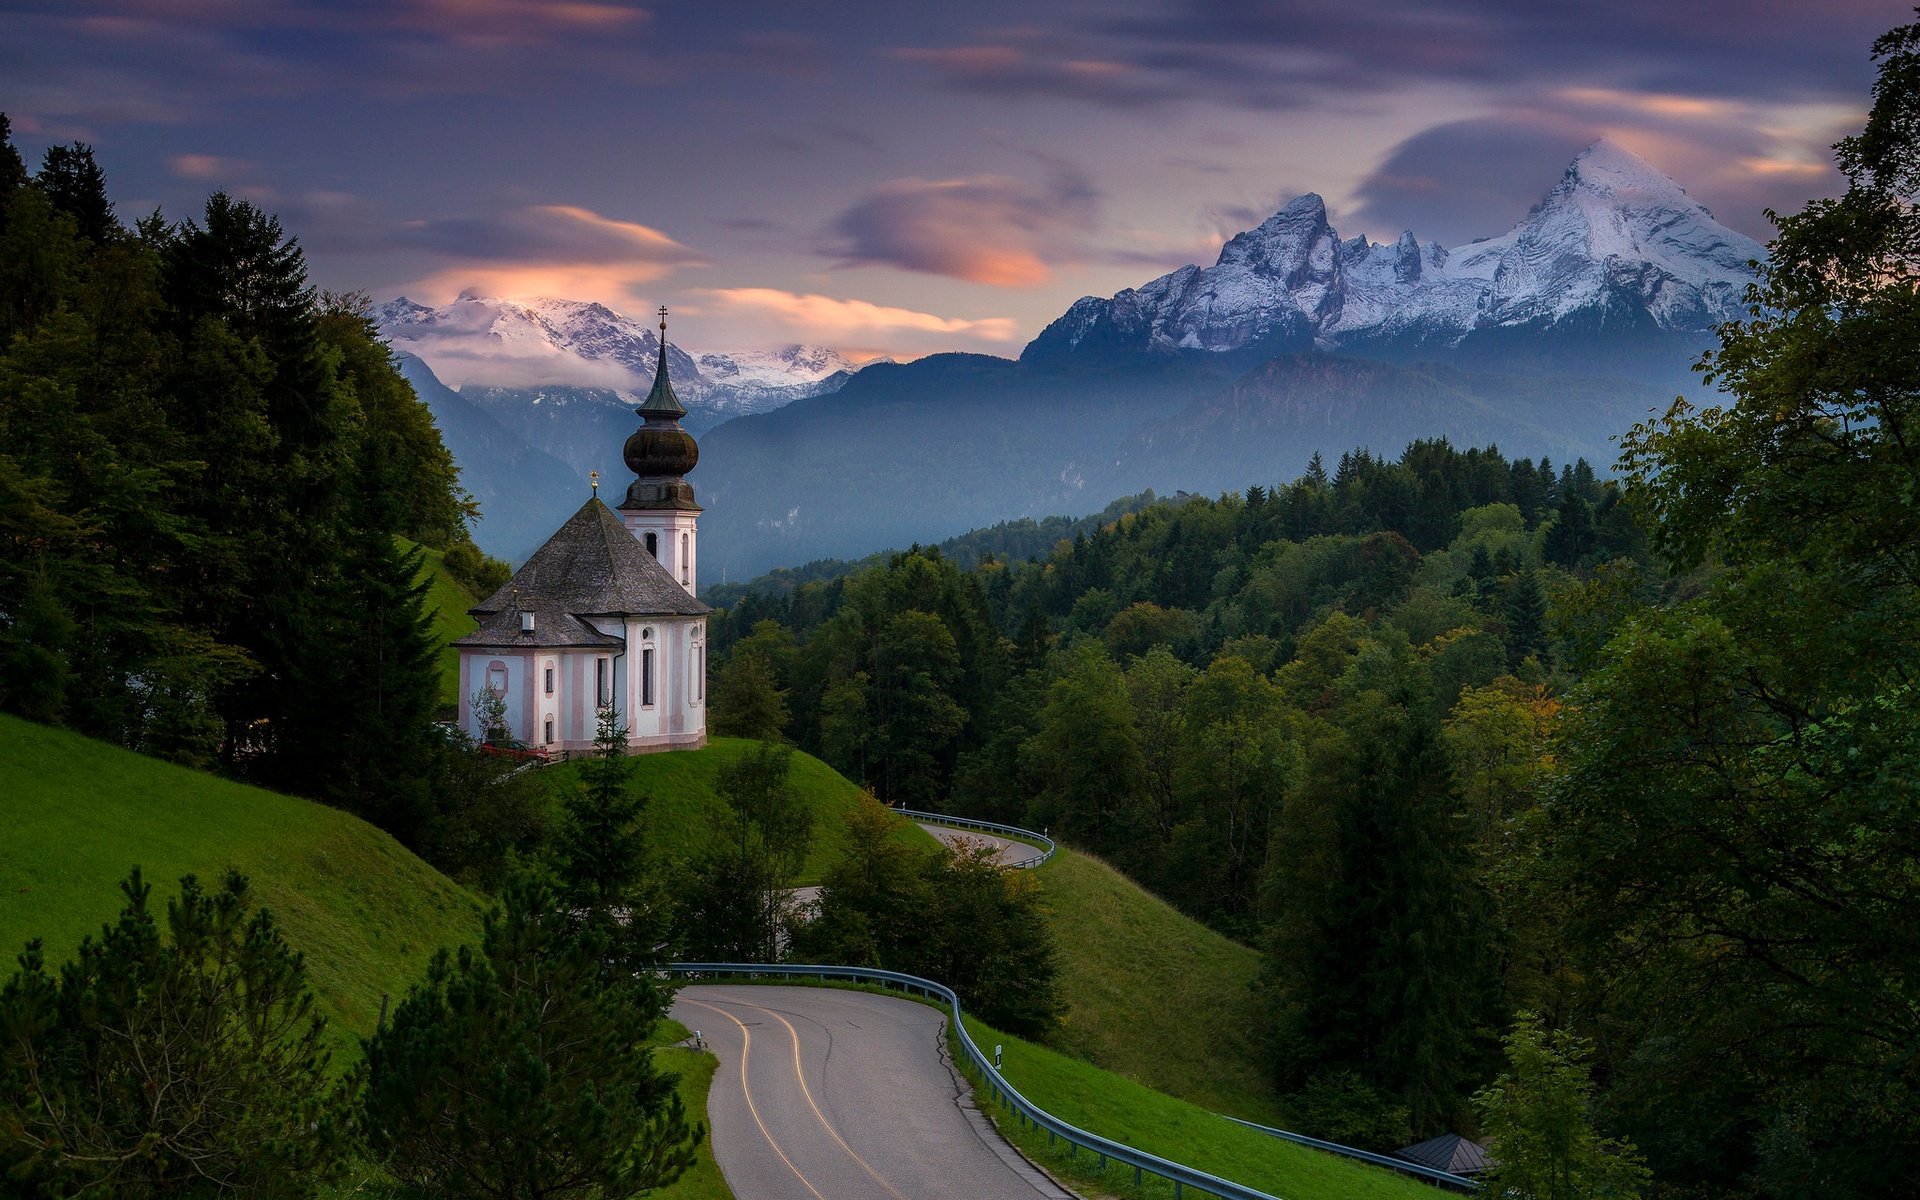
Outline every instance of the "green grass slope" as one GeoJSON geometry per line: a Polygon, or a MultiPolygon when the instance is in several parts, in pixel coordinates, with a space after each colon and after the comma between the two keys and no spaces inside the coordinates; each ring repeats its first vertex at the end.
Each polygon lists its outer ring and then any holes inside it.
{"type": "MultiPolygon", "coordinates": [[[[468,589],[446,571],[443,552],[427,547],[418,547],[423,551],[423,561],[419,578],[427,579],[430,585],[426,602],[433,621],[433,633],[440,646],[439,660],[441,675],[440,701],[444,704],[458,704],[459,655],[450,642],[476,629],[477,621],[467,613],[477,600],[468,589]]],[[[417,544],[396,535],[396,541],[404,552],[413,549],[417,544]]]]}
{"type": "MultiPolygon", "coordinates": [[[[719,772],[724,765],[736,761],[756,743],[748,739],[714,738],[701,750],[642,755],[633,759],[632,787],[649,798],[642,820],[653,852],[664,860],[685,862],[699,856],[718,827],[726,804],[718,792],[719,772]]],[[[801,797],[811,806],[815,817],[811,846],[798,882],[802,886],[818,884],[825,872],[844,853],[846,819],[860,797],[860,789],[824,762],[802,751],[793,751],[789,777],[801,797]]],[[[549,769],[560,775],[562,788],[578,778],[579,763],[568,763],[549,769]]],[[[935,844],[932,836],[909,824],[900,835],[927,846],[935,844]]]]}
{"type": "Polygon", "coordinates": [[[1188,918],[1105,863],[1089,855],[1062,848],[1040,872],[1051,928],[1060,951],[1062,991],[1070,1007],[1059,1035],[1052,1040],[1058,1048],[1159,1091],[1220,1112],[1266,1124],[1282,1123],[1263,1071],[1255,1034],[1259,1021],[1251,988],[1260,968],[1259,954],[1188,918]]]}
{"type": "Polygon", "coordinates": [[[255,902],[272,910],[293,946],[305,953],[311,983],[338,1046],[353,1047],[353,1036],[373,1031],[384,992],[399,1001],[439,947],[479,941],[478,900],[374,827],[338,810],[170,765],[67,732],[0,715],[0,949],[5,973],[29,938],[43,938],[50,962],[62,961],[118,912],[123,900],[116,886],[137,863],[153,887],[158,912],[186,873],[214,884],[230,865],[250,877],[255,902]]]}
{"type": "MultiPolygon", "coordinates": [[[[1277,1139],[1237,1124],[1196,1105],[1173,1098],[1079,1060],[999,1032],[968,1018],[969,1032],[982,1047],[1004,1046],[1003,1074],[1029,1101],[1080,1128],[1289,1200],[1434,1200],[1445,1193],[1405,1176],[1277,1139]]],[[[1131,1172],[1114,1167],[1102,1176],[1093,1176],[1094,1156],[1084,1154],[1070,1160],[1064,1142],[1049,1148],[1045,1134],[1026,1127],[977,1091],[976,1101],[1022,1151],[1069,1177],[1093,1182],[1100,1193],[1134,1194],[1131,1172]]],[[[1154,1030],[1171,1044],[1196,1049],[1204,1045],[1207,1033],[1192,1021],[1178,1021],[1154,1030]]],[[[1143,1191],[1149,1197],[1172,1195],[1171,1186],[1156,1180],[1143,1191]]]]}

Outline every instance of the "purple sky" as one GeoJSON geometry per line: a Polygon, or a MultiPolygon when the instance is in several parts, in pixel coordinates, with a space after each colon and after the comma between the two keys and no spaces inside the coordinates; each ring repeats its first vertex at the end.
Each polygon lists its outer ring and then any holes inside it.
{"type": "Polygon", "coordinates": [[[633,313],[667,302],[684,318],[676,331],[694,349],[742,349],[800,340],[904,357],[947,348],[1010,354],[1080,295],[1111,293],[1189,261],[1211,262],[1221,242],[1304,190],[1323,194],[1340,233],[1457,242],[1504,232],[1596,135],[1609,134],[1672,175],[1730,225],[1765,240],[1764,207],[1790,211],[1838,186],[1825,148],[1864,119],[1873,37],[1913,15],[1906,4],[1855,0],[1638,0],[1558,5],[1529,0],[978,0],[952,5],[877,0],[0,0],[0,102],[31,165],[50,142],[93,142],[123,217],[192,215],[216,187],[254,198],[299,234],[320,285],[441,303],[468,286],[496,295],[596,298],[633,313]]]}

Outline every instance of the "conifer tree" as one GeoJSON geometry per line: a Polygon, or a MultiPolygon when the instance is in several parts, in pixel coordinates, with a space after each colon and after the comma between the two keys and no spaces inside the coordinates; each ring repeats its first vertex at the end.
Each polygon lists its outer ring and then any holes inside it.
{"type": "Polygon", "coordinates": [[[205,891],[191,875],[182,880],[180,898],[168,902],[164,932],[148,906],[151,890],[136,869],[120,887],[126,902],[115,922],[82,943],[75,960],[56,975],[48,970],[39,941],[31,942],[0,998],[0,1172],[12,1197],[108,1196],[139,1200],[191,1196],[281,1200],[309,1197],[341,1166],[349,1094],[330,1079],[323,1019],[316,1014],[301,955],[289,948],[270,913],[252,908],[246,879],[231,871],[218,891],[205,891]]]}
{"type": "Polygon", "coordinates": [[[366,1042],[366,1080],[361,1132],[383,1170],[410,1193],[454,1200],[586,1199],[624,1200],[675,1181],[690,1165],[704,1130],[688,1122],[670,1075],[654,1065],[646,1038],[666,1007],[664,998],[646,975],[606,969],[610,948],[603,929],[581,923],[541,885],[525,877],[507,888],[504,907],[485,916],[481,948],[436,955],[425,980],[399,1005],[390,1024],[366,1042]]]}
{"type": "Polygon", "coordinates": [[[119,228],[111,202],[107,197],[104,173],[96,162],[91,146],[77,142],[67,146],[51,146],[45,153],[35,184],[50,200],[56,210],[72,218],[80,237],[95,244],[106,242],[119,228]]]}
{"type": "Polygon", "coordinates": [[[657,947],[665,937],[668,920],[666,896],[654,874],[640,820],[648,800],[633,789],[626,728],[611,705],[598,711],[594,754],[581,767],[581,783],[565,800],[565,819],[559,831],[555,857],[559,897],[569,910],[586,922],[597,926],[613,947],[622,970],[638,971],[658,961],[657,947]]]}

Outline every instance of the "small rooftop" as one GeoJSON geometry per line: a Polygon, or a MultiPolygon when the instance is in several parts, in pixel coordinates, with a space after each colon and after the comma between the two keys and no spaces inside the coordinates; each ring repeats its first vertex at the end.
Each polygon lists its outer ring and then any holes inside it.
{"type": "MultiPolygon", "coordinates": [[[[481,629],[459,640],[458,644],[499,645],[499,640],[472,640],[494,632],[494,616],[534,610],[538,637],[546,614],[656,616],[700,616],[712,610],[689,594],[634,537],[618,516],[594,495],[522,565],[509,582],[469,611],[481,620],[481,629]]],[[[512,615],[513,644],[518,644],[518,617],[512,615]]]]}

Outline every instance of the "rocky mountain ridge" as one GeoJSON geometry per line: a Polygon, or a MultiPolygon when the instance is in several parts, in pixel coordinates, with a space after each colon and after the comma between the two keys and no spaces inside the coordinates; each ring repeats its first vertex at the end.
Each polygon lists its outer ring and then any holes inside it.
{"type": "MultiPolygon", "coordinates": [[[[420,357],[451,387],[485,387],[497,406],[501,394],[519,394],[528,405],[560,398],[627,408],[639,402],[650,384],[660,344],[654,325],[596,302],[551,298],[511,300],[468,291],[437,309],[402,296],[376,307],[372,315],[381,333],[395,349],[420,357]]],[[[666,353],[677,393],[689,411],[689,427],[699,431],[737,415],[771,410],[797,399],[838,389],[859,365],[828,347],[793,345],[774,350],[691,354],[670,338],[666,353]]]]}
{"type": "Polygon", "coordinates": [[[1577,157],[1540,203],[1506,234],[1449,249],[1406,232],[1391,244],[1339,238],[1320,195],[1304,194],[1257,227],[1228,240],[1213,267],[1188,266],[1110,298],[1084,297],[1027,346],[1022,361],[1042,362],[1149,354],[1327,351],[1365,353],[1390,346],[1404,352],[1454,350],[1489,334],[1628,326],[1647,332],[1696,335],[1744,314],[1743,295],[1766,251],[1759,243],[1723,225],[1673,181],[1630,151],[1603,138],[1577,157]]]}

